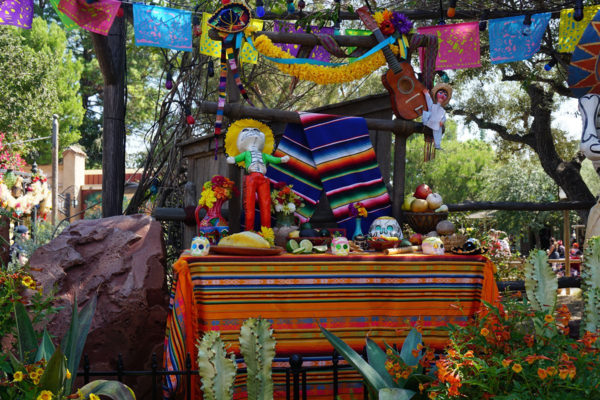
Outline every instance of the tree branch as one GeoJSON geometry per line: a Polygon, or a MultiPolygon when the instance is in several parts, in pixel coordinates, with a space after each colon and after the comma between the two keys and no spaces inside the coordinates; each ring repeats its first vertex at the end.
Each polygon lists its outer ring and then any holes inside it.
{"type": "Polygon", "coordinates": [[[460,109],[452,110],[454,115],[466,116],[467,122],[474,122],[482,129],[487,129],[495,131],[503,139],[513,142],[525,144],[533,148],[535,145],[535,139],[534,135],[530,133],[523,135],[514,135],[509,133],[506,127],[497,123],[489,122],[485,121],[477,116],[476,114],[460,109]]]}

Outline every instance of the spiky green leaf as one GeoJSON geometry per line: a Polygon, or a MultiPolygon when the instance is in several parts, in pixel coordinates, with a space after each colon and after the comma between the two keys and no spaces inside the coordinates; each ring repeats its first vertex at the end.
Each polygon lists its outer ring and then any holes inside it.
{"type": "Polygon", "coordinates": [[[66,376],[66,363],[64,354],[63,354],[60,345],[55,351],[45,367],[44,372],[40,380],[39,386],[41,390],[49,390],[55,395],[62,393],[66,376]]]}
{"type": "Polygon", "coordinates": [[[18,301],[13,302],[13,308],[16,322],[17,334],[17,342],[20,360],[26,364],[30,364],[34,362],[38,346],[37,340],[34,329],[26,309],[24,305],[18,301]]]}
{"type": "Polygon", "coordinates": [[[42,339],[35,358],[35,363],[43,359],[48,360],[50,359],[55,350],[55,347],[46,329],[44,329],[42,339]]]}
{"type": "Polygon", "coordinates": [[[525,264],[525,286],[528,298],[533,309],[541,311],[544,310],[554,310],[557,298],[558,282],[557,275],[553,272],[551,267],[548,263],[548,256],[544,250],[532,251],[525,264]]]}
{"type": "Polygon", "coordinates": [[[262,365],[260,356],[258,339],[254,329],[256,322],[256,318],[248,318],[241,326],[239,339],[240,347],[240,351],[243,356],[247,369],[247,389],[248,399],[255,400],[257,397],[261,386],[260,375],[259,371],[262,371],[262,365]]]}
{"type": "Polygon", "coordinates": [[[404,342],[401,350],[400,355],[406,364],[412,367],[419,366],[418,362],[421,358],[423,354],[423,350],[418,350],[418,345],[422,343],[422,334],[418,332],[416,328],[412,328],[406,338],[404,342]],[[418,354],[416,357],[412,354],[413,350],[417,350],[418,354]]]}
{"type": "Polygon", "coordinates": [[[127,386],[120,382],[103,380],[96,380],[84,386],[80,389],[81,393],[87,398],[91,394],[106,396],[116,400],[135,400],[136,398],[134,392],[127,386]]]}
{"type": "Polygon", "coordinates": [[[368,362],[386,382],[387,386],[393,388],[399,388],[400,386],[394,380],[390,373],[386,370],[385,365],[388,359],[386,352],[381,349],[373,340],[367,337],[366,342],[367,356],[368,362]]]}
{"type": "Polygon", "coordinates": [[[97,303],[97,296],[95,293],[84,306],[78,314],[78,324],[74,341],[74,346],[71,346],[70,350],[73,353],[66,353],[67,361],[67,367],[71,374],[71,378],[66,381],[66,388],[69,393],[72,390],[73,384],[76,378],[79,364],[82,356],[83,350],[96,309],[97,303]]]}
{"type": "Polygon", "coordinates": [[[273,399],[273,390],[272,367],[273,360],[275,356],[276,341],[273,336],[273,331],[268,320],[259,317],[256,322],[255,327],[256,335],[258,339],[261,364],[261,386],[258,395],[258,400],[269,400],[273,399]]]}
{"type": "Polygon", "coordinates": [[[389,388],[387,389],[383,389],[379,391],[379,400],[410,400],[414,396],[415,392],[403,389],[395,388],[389,388]]]}

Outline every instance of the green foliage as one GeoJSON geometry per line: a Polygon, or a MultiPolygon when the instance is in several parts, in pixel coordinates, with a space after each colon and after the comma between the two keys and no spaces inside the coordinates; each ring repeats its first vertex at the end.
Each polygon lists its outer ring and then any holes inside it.
{"type": "MultiPolygon", "coordinates": [[[[0,132],[6,132],[8,142],[47,136],[51,135],[52,114],[59,114],[61,126],[59,139],[61,148],[65,148],[79,139],[80,135],[78,128],[82,121],[84,113],[78,92],[82,66],[66,48],[66,35],[56,23],[48,24],[42,18],[34,18],[31,31],[8,26],[0,27],[0,99],[0,132]]],[[[23,154],[35,149],[40,153],[36,161],[40,164],[50,163],[51,157],[50,140],[21,144],[23,154]]]]}
{"type": "MultiPolygon", "coordinates": [[[[595,236],[589,239],[585,251],[584,265],[582,267],[583,310],[582,325],[585,324],[585,331],[595,333],[600,327],[600,236],[595,236]]],[[[584,329],[581,330],[583,336],[584,329]]]]}
{"type": "Polygon", "coordinates": [[[553,272],[548,260],[548,256],[545,251],[541,250],[532,251],[525,264],[525,284],[527,295],[533,309],[538,311],[547,310],[554,310],[557,298],[558,282],[557,275],[553,272]]]}
{"type": "Polygon", "coordinates": [[[239,339],[240,345],[240,349],[247,367],[247,391],[249,400],[268,400],[273,398],[272,362],[275,356],[275,351],[276,341],[273,336],[273,331],[268,321],[259,317],[258,319],[250,318],[244,322],[241,328],[239,339]]]}
{"type": "Polygon", "coordinates": [[[233,399],[233,386],[237,369],[234,353],[228,353],[218,331],[209,331],[204,334],[201,341],[197,344],[198,352],[198,362],[199,372],[201,376],[203,396],[205,400],[222,400],[233,399]]]}

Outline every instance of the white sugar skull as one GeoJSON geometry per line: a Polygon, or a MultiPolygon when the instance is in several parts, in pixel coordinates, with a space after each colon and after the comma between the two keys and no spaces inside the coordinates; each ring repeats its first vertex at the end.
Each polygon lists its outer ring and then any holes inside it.
{"type": "Polygon", "coordinates": [[[335,237],[332,241],[331,246],[331,250],[333,255],[337,255],[344,256],[348,255],[350,250],[349,246],[348,239],[344,237],[335,237]]]}
{"type": "Polygon", "coordinates": [[[403,240],[403,235],[399,223],[392,217],[383,216],[378,218],[373,221],[369,229],[369,235],[374,238],[375,237],[385,236],[388,237],[396,237],[403,240]]]}
{"type": "Polygon", "coordinates": [[[438,237],[429,237],[422,241],[422,249],[424,254],[437,255],[444,255],[445,250],[444,249],[444,244],[442,240],[438,237]]]}
{"type": "Polygon", "coordinates": [[[210,243],[208,239],[205,237],[195,237],[192,241],[190,252],[192,256],[204,256],[208,255],[210,247],[210,243]]]}

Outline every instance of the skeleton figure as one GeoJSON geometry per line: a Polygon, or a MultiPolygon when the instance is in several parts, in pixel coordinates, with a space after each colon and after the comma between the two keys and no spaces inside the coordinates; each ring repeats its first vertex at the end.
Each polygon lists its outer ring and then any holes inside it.
{"type": "Polygon", "coordinates": [[[237,147],[240,153],[235,157],[227,157],[227,163],[233,164],[244,161],[247,173],[244,186],[244,203],[246,218],[246,230],[252,230],[254,225],[256,194],[258,194],[261,218],[261,226],[267,227],[271,227],[271,221],[270,210],[271,206],[270,187],[270,180],[264,176],[269,164],[277,164],[289,162],[289,156],[277,157],[262,152],[265,144],[265,134],[255,127],[243,128],[237,139],[237,147]]]}
{"type": "Polygon", "coordinates": [[[425,239],[422,243],[422,249],[424,254],[437,255],[444,255],[444,245],[443,241],[439,238],[435,237],[430,237],[425,239]]]}
{"type": "Polygon", "coordinates": [[[350,252],[348,239],[344,237],[335,237],[337,238],[333,238],[331,245],[331,250],[333,255],[344,256],[350,255],[349,254],[349,250],[350,252]]]}
{"type": "Polygon", "coordinates": [[[403,235],[400,226],[396,220],[392,217],[383,216],[385,217],[380,217],[373,221],[370,227],[369,231],[369,235],[373,238],[382,236],[389,237],[396,237],[403,240],[403,235]]]}
{"type": "Polygon", "coordinates": [[[208,255],[210,247],[210,243],[208,239],[204,237],[195,237],[192,241],[191,245],[190,252],[192,256],[204,256],[208,255]]]}
{"type": "Polygon", "coordinates": [[[579,103],[579,109],[582,115],[583,127],[580,146],[580,150],[584,152],[585,156],[592,162],[595,169],[600,175],[600,141],[599,137],[600,117],[600,96],[595,94],[588,94],[580,98],[579,103]]]}

